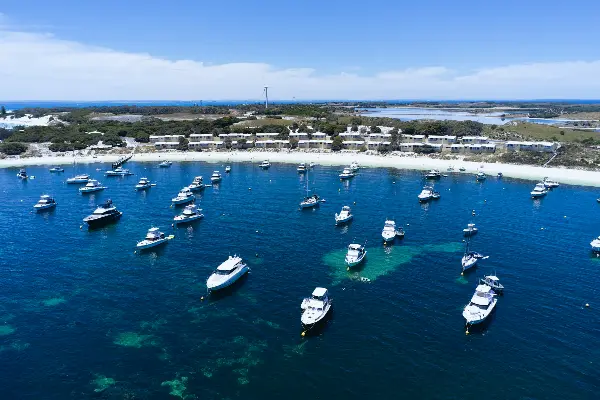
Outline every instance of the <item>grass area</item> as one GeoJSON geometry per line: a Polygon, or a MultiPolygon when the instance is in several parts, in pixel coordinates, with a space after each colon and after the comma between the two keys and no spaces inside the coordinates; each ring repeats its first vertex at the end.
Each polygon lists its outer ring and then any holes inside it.
{"type": "Polygon", "coordinates": [[[202,119],[211,120],[222,118],[229,115],[221,114],[204,114],[182,113],[175,113],[171,114],[161,114],[153,115],[153,117],[158,118],[164,121],[182,121],[202,119]]]}
{"type": "Polygon", "coordinates": [[[277,125],[288,126],[293,124],[294,120],[283,119],[279,119],[263,118],[265,119],[250,120],[242,121],[233,125],[235,127],[261,127],[267,125],[277,125]]]}
{"type": "Polygon", "coordinates": [[[579,112],[575,113],[569,113],[561,115],[560,118],[570,119],[589,120],[600,120],[600,112],[579,112]]]}
{"type": "Polygon", "coordinates": [[[581,141],[589,138],[600,141],[600,132],[588,131],[581,131],[570,129],[562,129],[557,127],[546,125],[520,122],[515,125],[508,125],[499,126],[492,130],[492,126],[486,125],[484,129],[484,134],[493,137],[501,136],[507,133],[515,133],[526,139],[550,141],[571,142],[581,141]],[[504,133],[499,129],[504,128],[504,133]]]}

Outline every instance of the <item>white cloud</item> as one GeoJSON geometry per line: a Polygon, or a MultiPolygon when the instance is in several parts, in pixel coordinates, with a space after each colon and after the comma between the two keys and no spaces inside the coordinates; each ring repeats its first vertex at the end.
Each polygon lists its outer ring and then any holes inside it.
{"type": "Polygon", "coordinates": [[[142,53],[127,53],[59,39],[52,35],[15,31],[3,26],[4,16],[0,13],[0,98],[7,100],[134,100],[260,99],[263,85],[269,85],[272,99],[403,99],[451,99],[468,98],[491,99],[574,98],[596,98],[600,92],[600,61],[587,62],[577,61],[500,66],[467,72],[454,71],[442,66],[429,66],[387,71],[372,75],[359,74],[360,68],[334,74],[321,74],[313,68],[292,68],[282,69],[263,63],[235,63],[215,65],[192,60],[169,60],[142,53]]]}

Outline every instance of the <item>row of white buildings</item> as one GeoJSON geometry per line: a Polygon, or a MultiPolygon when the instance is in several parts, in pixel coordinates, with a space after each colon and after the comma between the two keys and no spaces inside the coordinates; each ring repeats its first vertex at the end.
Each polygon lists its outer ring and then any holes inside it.
{"type": "MultiPolygon", "coordinates": [[[[493,153],[497,150],[510,151],[524,151],[553,152],[557,147],[557,143],[547,142],[523,142],[511,141],[507,142],[490,140],[486,137],[480,136],[458,136],[412,135],[400,134],[399,150],[406,152],[424,152],[479,153],[493,153]]],[[[187,138],[189,149],[214,150],[225,148],[225,140],[231,141],[232,148],[248,148],[252,147],[268,149],[278,149],[289,148],[290,141],[286,139],[277,139],[279,133],[256,133],[252,134],[238,133],[228,133],[215,137],[211,134],[192,134],[187,138]]],[[[339,134],[343,141],[343,149],[351,151],[357,151],[365,148],[369,150],[388,150],[391,145],[391,134],[384,133],[382,128],[382,133],[365,133],[347,131],[339,134]]],[[[298,149],[317,149],[326,150],[331,149],[333,141],[330,135],[320,132],[310,134],[304,133],[290,133],[288,137],[298,139],[298,149]]],[[[175,149],[183,135],[152,135],[149,141],[158,149],[175,149]]]]}

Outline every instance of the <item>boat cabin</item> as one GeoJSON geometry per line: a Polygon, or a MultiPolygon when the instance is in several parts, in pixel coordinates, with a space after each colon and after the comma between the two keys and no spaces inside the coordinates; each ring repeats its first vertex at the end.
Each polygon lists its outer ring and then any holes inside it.
{"type": "Polygon", "coordinates": [[[150,240],[152,241],[162,239],[165,237],[164,233],[160,232],[159,228],[150,228],[147,233],[147,234],[145,238],[146,240],[150,240]]]}
{"type": "Polygon", "coordinates": [[[240,257],[234,256],[229,256],[229,258],[216,268],[215,274],[220,275],[229,275],[234,272],[236,268],[242,264],[242,260],[240,257]]]}

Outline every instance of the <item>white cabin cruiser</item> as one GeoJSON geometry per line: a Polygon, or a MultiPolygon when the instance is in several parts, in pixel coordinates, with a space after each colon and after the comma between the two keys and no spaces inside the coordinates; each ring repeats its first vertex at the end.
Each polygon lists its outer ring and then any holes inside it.
{"type": "Polygon", "coordinates": [[[436,170],[434,169],[430,171],[425,175],[426,180],[427,179],[439,179],[441,178],[441,174],[439,170],[436,170]]]}
{"type": "Polygon", "coordinates": [[[226,166],[225,169],[225,173],[229,173],[231,172],[231,168],[230,166],[226,166]]]}
{"type": "Polygon", "coordinates": [[[203,182],[203,177],[201,176],[196,176],[193,180],[193,182],[187,187],[192,191],[199,191],[204,189],[205,188],[205,184],[203,182]]]}
{"type": "Polygon", "coordinates": [[[353,178],[355,175],[353,171],[349,168],[344,168],[344,169],[340,175],[339,176],[340,179],[343,180],[353,178]]]}
{"type": "Polygon", "coordinates": [[[478,233],[478,229],[475,225],[474,223],[469,223],[467,227],[468,228],[463,229],[463,232],[464,236],[472,236],[478,233]]]}
{"type": "Polygon", "coordinates": [[[217,183],[221,182],[222,178],[222,177],[219,171],[214,171],[212,175],[211,176],[211,182],[213,183],[217,183]]]}
{"type": "Polygon", "coordinates": [[[90,179],[85,186],[84,186],[78,189],[82,193],[90,193],[100,191],[106,189],[106,187],[102,185],[99,181],[92,179],[90,179]]]}
{"type": "Polygon", "coordinates": [[[484,278],[480,278],[480,284],[489,286],[497,294],[502,294],[504,290],[504,286],[499,282],[499,278],[495,276],[491,275],[487,276],[484,276],[484,278]]]}
{"type": "Polygon", "coordinates": [[[350,268],[359,264],[363,261],[366,256],[367,252],[364,246],[357,244],[349,244],[347,254],[345,260],[346,265],[350,268]]]}
{"type": "Polygon", "coordinates": [[[260,168],[265,169],[269,169],[271,165],[269,161],[268,160],[264,160],[259,166],[260,168]]]}
{"type": "Polygon", "coordinates": [[[180,224],[189,222],[200,219],[205,216],[201,213],[202,209],[197,208],[196,204],[191,204],[186,206],[181,214],[173,218],[176,224],[180,224]]]}
{"type": "Polygon", "coordinates": [[[481,171],[476,174],[476,180],[478,181],[482,181],[486,180],[487,176],[484,172],[481,171]]]}
{"type": "Polygon", "coordinates": [[[434,190],[433,187],[429,186],[424,186],[420,194],[418,196],[419,201],[422,202],[426,202],[432,199],[439,199],[440,197],[440,193],[434,190]]]}
{"type": "Polygon", "coordinates": [[[134,175],[128,169],[124,169],[120,167],[118,167],[113,170],[107,171],[105,173],[106,176],[125,176],[134,175]]]}
{"type": "Polygon", "coordinates": [[[391,220],[386,220],[382,232],[382,236],[384,243],[388,243],[393,241],[397,235],[397,231],[395,221],[391,220]]]}
{"type": "Polygon", "coordinates": [[[17,175],[18,178],[23,180],[27,180],[28,178],[28,176],[25,170],[26,169],[20,169],[20,170],[17,175]]]}
{"type": "Polygon", "coordinates": [[[539,198],[543,197],[547,194],[547,190],[544,184],[545,183],[537,183],[532,192],[530,193],[532,198],[539,198]]]}
{"type": "Polygon", "coordinates": [[[326,288],[316,287],[310,298],[304,298],[301,304],[301,308],[303,311],[301,318],[301,322],[304,328],[310,328],[312,327],[324,319],[328,314],[332,306],[332,300],[329,296],[328,290],[326,288]]]}
{"type": "Polygon", "coordinates": [[[64,172],[64,169],[60,167],[56,166],[54,167],[49,169],[49,170],[51,173],[64,172]]]}
{"type": "Polygon", "coordinates": [[[219,266],[217,268],[208,278],[206,284],[208,290],[217,290],[225,288],[231,285],[249,271],[249,267],[244,263],[241,257],[233,255],[235,256],[231,256],[219,266]]]}
{"type": "Polygon", "coordinates": [[[600,253],[600,235],[599,237],[591,241],[590,246],[592,247],[592,251],[596,253],[600,253]]]}
{"type": "Polygon", "coordinates": [[[40,199],[33,207],[36,211],[39,211],[48,209],[56,207],[57,204],[55,200],[51,196],[47,195],[42,195],[40,199]]]}
{"type": "Polygon", "coordinates": [[[497,298],[491,287],[487,285],[478,285],[468,305],[464,308],[463,313],[467,326],[479,324],[483,322],[490,315],[497,303],[497,298]]]}
{"type": "Polygon", "coordinates": [[[161,168],[167,168],[171,166],[172,164],[172,162],[168,161],[164,161],[162,162],[158,165],[160,169],[161,168]]]}
{"type": "Polygon", "coordinates": [[[172,199],[172,203],[175,204],[186,204],[193,201],[195,198],[195,196],[188,187],[183,187],[180,191],[176,197],[172,199]]]}
{"type": "Polygon", "coordinates": [[[336,225],[340,225],[350,221],[353,219],[353,215],[349,206],[343,206],[342,209],[339,214],[335,213],[335,223],[336,225]]]}
{"type": "Polygon", "coordinates": [[[300,173],[305,173],[307,169],[306,165],[305,163],[301,163],[297,168],[297,172],[300,173]]]}
{"type": "Polygon", "coordinates": [[[136,190],[144,190],[149,188],[153,186],[149,180],[149,179],[144,177],[142,178],[141,178],[137,185],[135,187],[136,190]]]}
{"type": "Polygon", "coordinates": [[[83,174],[79,175],[74,176],[76,177],[68,178],[66,181],[67,184],[77,184],[88,183],[89,179],[90,181],[90,176],[86,174],[83,174]]]}
{"type": "Polygon", "coordinates": [[[550,180],[548,177],[545,177],[542,182],[546,188],[550,188],[550,189],[554,188],[559,187],[559,183],[555,181],[550,180]]]}
{"type": "Polygon", "coordinates": [[[356,172],[358,171],[360,167],[358,163],[356,162],[352,162],[350,166],[351,167],[349,167],[352,172],[356,172]]]}
{"type": "Polygon", "coordinates": [[[141,241],[137,243],[136,247],[141,250],[157,246],[162,244],[166,242],[174,237],[173,235],[167,236],[156,227],[151,227],[148,231],[145,238],[141,241]]]}

